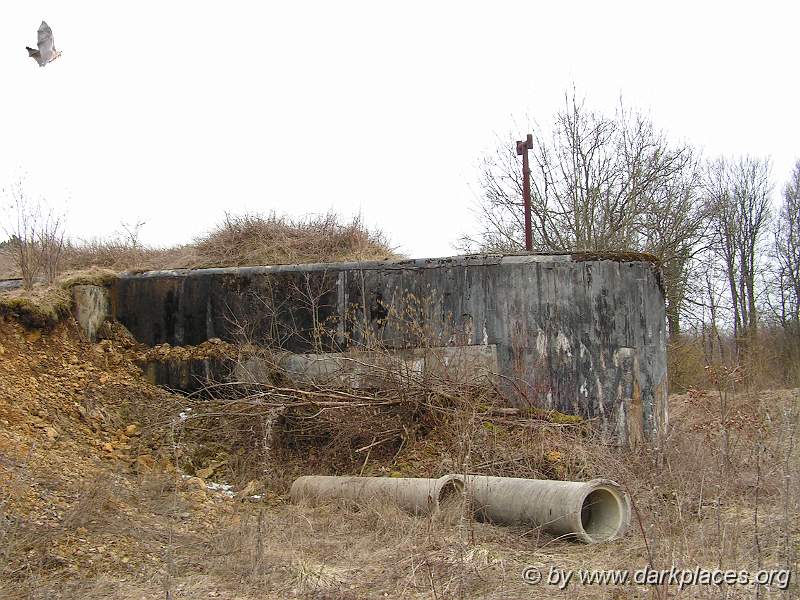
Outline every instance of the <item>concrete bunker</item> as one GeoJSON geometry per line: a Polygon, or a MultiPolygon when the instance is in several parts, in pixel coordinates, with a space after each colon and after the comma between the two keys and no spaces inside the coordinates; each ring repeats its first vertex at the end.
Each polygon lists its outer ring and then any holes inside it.
{"type": "MultiPolygon", "coordinates": [[[[534,255],[477,255],[436,259],[161,271],[122,274],[112,285],[112,314],[143,344],[197,345],[214,337],[232,343],[278,348],[288,353],[287,363],[301,375],[320,374],[343,377],[344,365],[353,365],[352,353],[393,352],[413,376],[460,364],[461,376],[491,372],[509,400],[517,406],[550,409],[595,420],[605,432],[622,443],[636,443],[662,432],[667,416],[665,305],[659,267],[650,256],[631,253],[585,253],[534,255]]],[[[345,373],[347,381],[370,385],[369,360],[365,371],[345,373]]],[[[186,370],[194,376],[208,373],[208,366],[186,370]]],[[[248,365],[247,376],[258,377],[258,364],[248,365]]]]}

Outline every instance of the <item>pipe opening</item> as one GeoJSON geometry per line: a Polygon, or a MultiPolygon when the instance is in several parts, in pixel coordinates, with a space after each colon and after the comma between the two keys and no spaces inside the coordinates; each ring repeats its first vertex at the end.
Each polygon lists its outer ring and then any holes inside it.
{"type": "Polygon", "coordinates": [[[464,485],[461,480],[453,478],[448,480],[443,483],[439,491],[438,498],[438,503],[441,508],[446,504],[455,502],[462,503],[464,496],[464,485]]]}
{"type": "Polygon", "coordinates": [[[589,493],[583,500],[581,511],[581,524],[586,534],[595,542],[600,542],[608,540],[616,536],[623,524],[623,513],[621,503],[617,495],[610,490],[603,488],[598,488],[589,493]]]}
{"type": "Polygon", "coordinates": [[[438,495],[438,514],[447,522],[456,522],[459,517],[463,514],[465,501],[463,481],[454,478],[446,481],[441,485],[438,495]]]}

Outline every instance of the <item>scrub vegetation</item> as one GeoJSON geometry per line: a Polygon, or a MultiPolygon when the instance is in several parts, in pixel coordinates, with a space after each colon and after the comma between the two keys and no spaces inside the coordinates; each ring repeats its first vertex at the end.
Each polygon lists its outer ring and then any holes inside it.
{"type": "Polygon", "coordinates": [[[546,411],[509,409],[490,379],[463,381],[444,370],[419,379],[387,355],[381,362],[381,386],[351,386],[318,382],[293,383],[275,359],[271,381],[210,384],[190,396],[149,384],[141,369],[151,360],[181,361],[212,357],[236,363],[255,351],[266,361],[268,350],[210,341],[198,348],[142,347],[117,323],[96,344],[86,341],[69,315],[45,331],[8,314],[0,322],[0,587],[4,598],[332,598],[737,598],[797,596],[797,582],[775,581],[769,586],[693,586],[681,592],[673,585],[583,585],[573,580],[565,589],[524,583],[522,569],[625,569],[650,568],[797,569],[800,486],[797,436],[800,423],[800,390],[760,390],[734,369],[706,369],[706,389],[669,397],[670,424],[663,438],[651,446],[617,447],[597,432],[590,421],[546,411]],[[438,476],[451,472],[568,480],[608,477],[621,483],[634,501],[634,522],[625,538],[595,547],[553,537],[536,528],[499,526],[477,520],[469,508],[447,518],[408,516],[386,502],[291,505],[287,491],[295,477],[307,473],[376,476],[438,476]]]}
{"type": "Polygon", "coordinates": [[[0,278],[21,278],[26,288],[32,288],[35,283],[53,283],[62,273],[104,268],[116,271],[306,263],[359,260],[382,260],[398,257],[383,232],[367,228],[358,216],[346,221],[333,213],[294,219],[273,213],[267,215],[251,214],[237,215],[227,214],[221,222],[210,231],[197,237],[192,243],[176,247],[154,248],[141,244],[140,235],[144,223],[123,226],[120,232],[108,239],[74,240],[66,236],[63,221],[43,214],[40,208],[31,209],[32,202],[24,196],[24,190],[19,186],[20,200],[13,208],[12,217],[19,213],[18,224],[6,232],[8,239],[0,244],[0,278]]]}

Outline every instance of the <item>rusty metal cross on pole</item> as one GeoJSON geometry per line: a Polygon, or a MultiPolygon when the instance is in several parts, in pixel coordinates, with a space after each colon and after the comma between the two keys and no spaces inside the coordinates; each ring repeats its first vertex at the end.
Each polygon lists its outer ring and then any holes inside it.
{"type": "Polygon", "coordinates": [[[528,151],[533,148],[533,138],[532,134],[528,134],[525,141],[516,141],[516,152],[523,157],[523,187],[524,209],[525,235],[525,249],[529,252],[533,250],[532,241],[532,228],[531,209],[530,186],[530,173],[528,151]]]}

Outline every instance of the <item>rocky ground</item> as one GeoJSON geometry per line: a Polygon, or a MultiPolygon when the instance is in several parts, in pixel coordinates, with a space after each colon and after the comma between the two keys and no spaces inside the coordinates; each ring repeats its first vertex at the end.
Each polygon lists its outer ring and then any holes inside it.
{"type": "MultiPolygon", "coordinates": [[[[477,523],[467,517],[446,520],[409,517],[390,506],[291,506],[286,499],[286,483],[304,467],[321,470],[321,453],[307,448],[275,455],[272,468],[284,477],[256,478],[239,451],[202,445],[221,432],[187,428],[194,418],[191,400],[147,383],[139,366],[143,360],[220,355],[226,347],[213,341],[198,349],[140,348],[118,327],[100,343],[87,343],[68,318],[49,330],[27,329],[11,318],[0,322],[0,598],[333,598],[461,598],[610,597],[614,598],[721,597],[719,589],[696,589],[673,596],[655,587],[573,587],[565,590],[525,584],[520,577],[524,566],[606,568],[641,567],[648,563],[754,565],[753,548],[759,547],[759,564],[772,565],[796,560],[797,544],[796,467],[797,390],[754,393],[744,401],[703,392],[670,398],[674,424],[669,452],[624,454],[567,436],[560,425],[480,418],[473,433],[475,464],[486,472],[514,465],[534,476],[585,478],[606,473],[624,482],[631,491],[642,514],[625,540],[602,546],[583,546],[549,538],[536,531],[477,523]],[[728,399],[724,422],[731,481],[721,482],[715,448],[720,448],[719,402],[728,399]],[[754,462],[751,448],[763,449],[754,462]],[[784,475],[776,485],[763,482],[784,475]]],[[[386,459],[365,459],[354,472],[432,476],[451,459],[436,433],[419,434],[386,459]]],[[[727,597],[753,597],[753,589],[727,589],[727,597]]]]}

